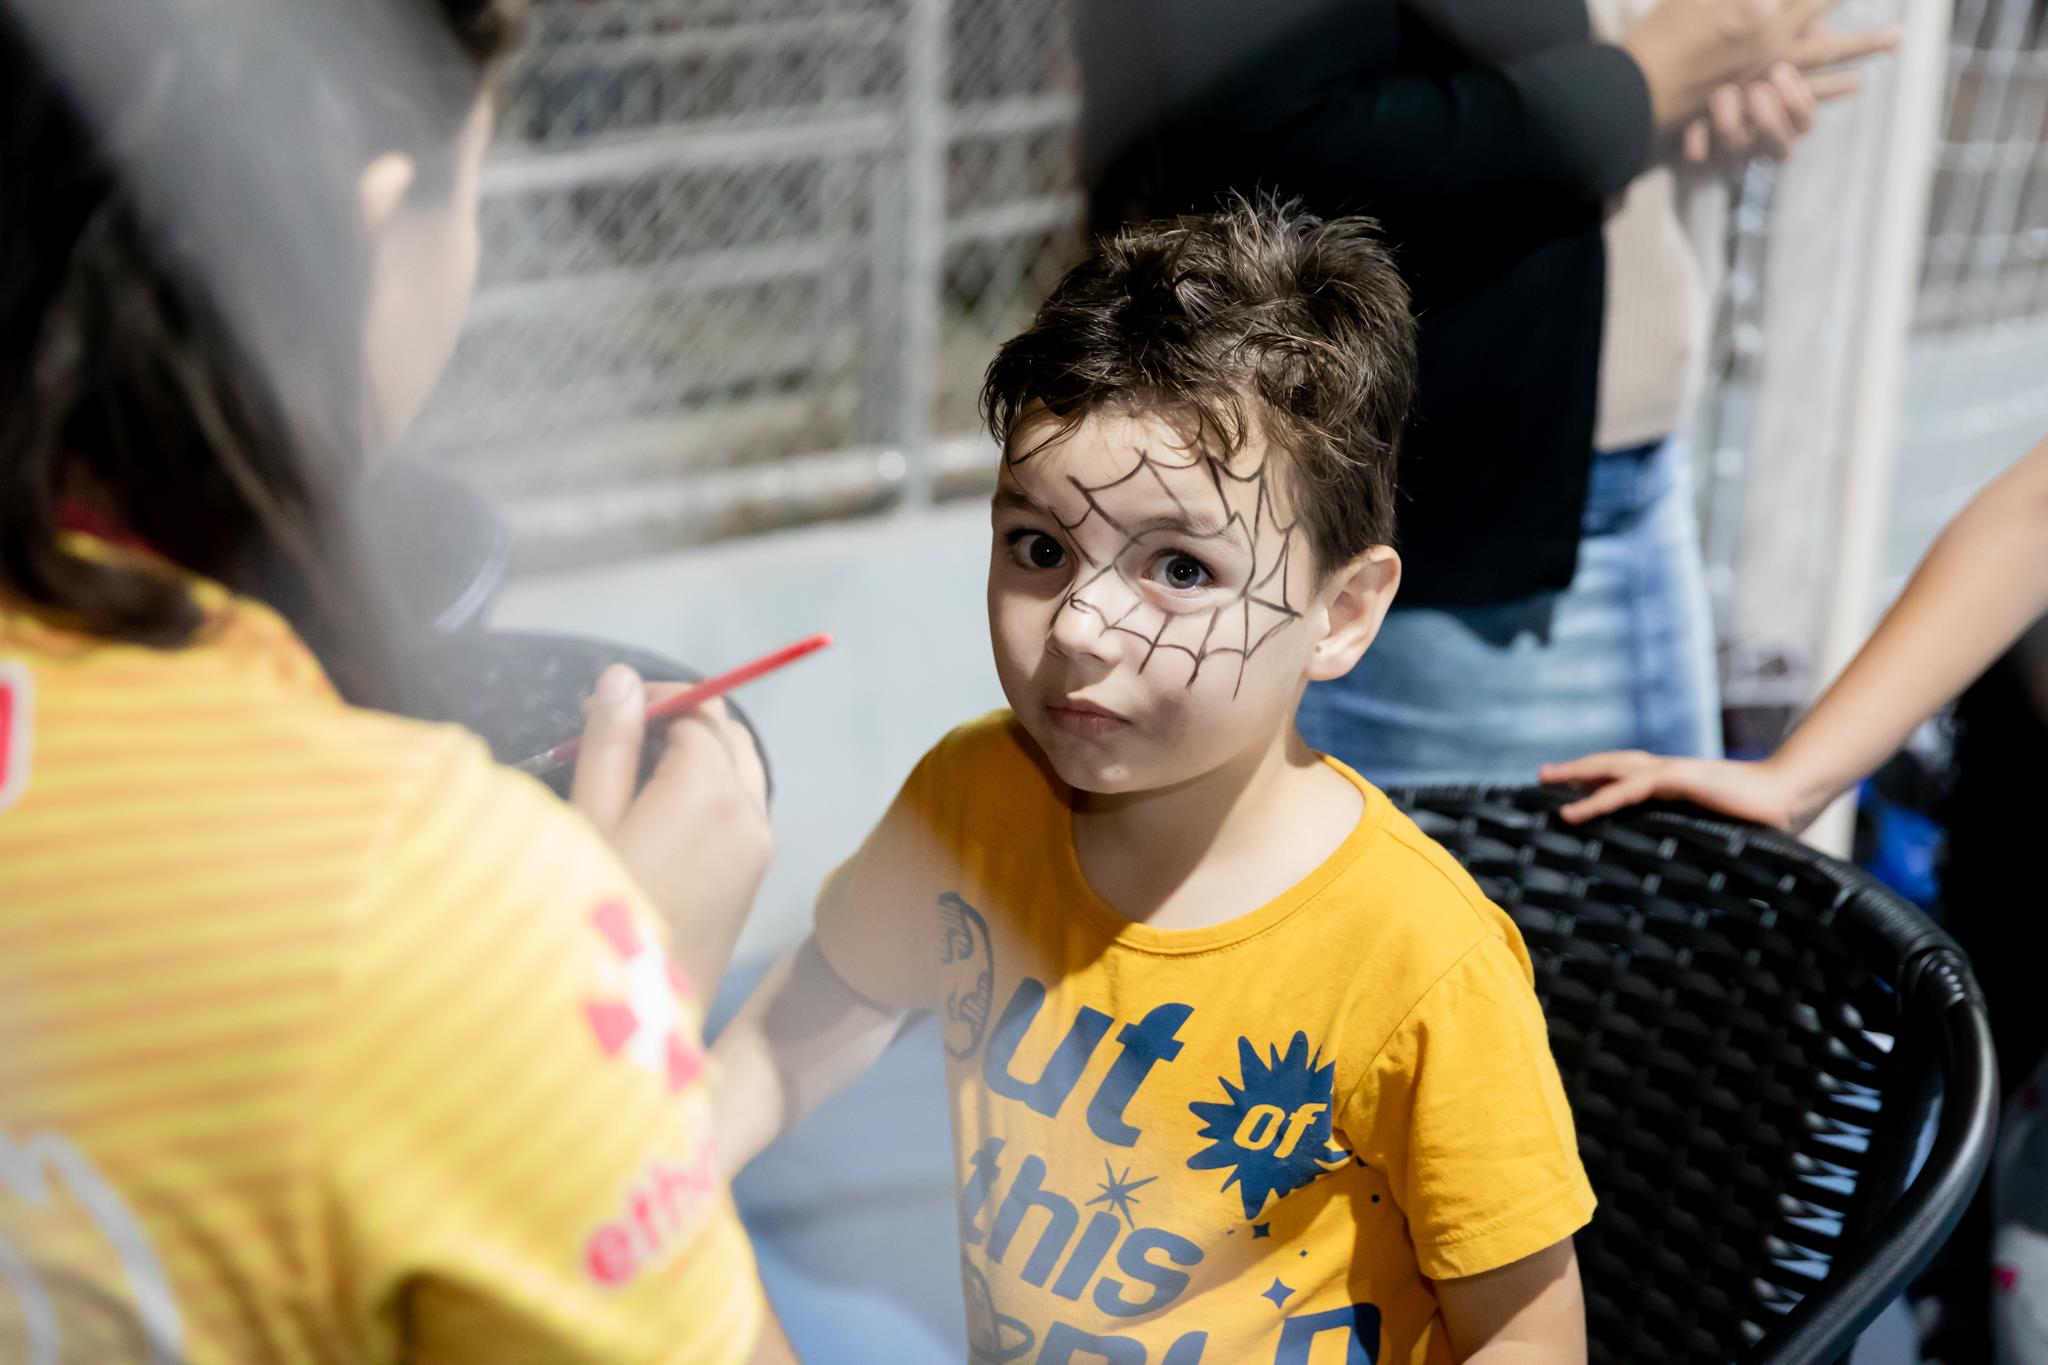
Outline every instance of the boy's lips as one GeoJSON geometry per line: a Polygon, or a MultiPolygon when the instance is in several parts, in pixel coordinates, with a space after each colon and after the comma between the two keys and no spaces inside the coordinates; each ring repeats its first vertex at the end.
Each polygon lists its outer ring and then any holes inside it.
{"type": "Polygon", "coordinates": [[[1121,715],[1099,704],[1078,698],[1063,698],[1048,704],[1047,711],[1054,723],[1063,729],[1082,737],[1097,738],[1129,725],[1129,721],[1121,715]]]}

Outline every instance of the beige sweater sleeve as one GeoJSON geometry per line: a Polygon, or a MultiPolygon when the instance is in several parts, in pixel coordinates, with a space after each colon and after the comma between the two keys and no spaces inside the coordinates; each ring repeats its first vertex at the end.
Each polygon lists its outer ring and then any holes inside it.
{"type": "MultiPolygon", "coordinates": [[[[1724,271],[1728,190],[1721,173],[1660,163],[1640,175],[1612,207],[1605,226],[1607,276],[1595,441],[1596,450],[1620,449],[1661,438],[1687,423],[1704,384],[1711,330],[1724,271]]],[[[1655,0],[1587,0],[1594,34],[1617,42],[1655,0]]]]}

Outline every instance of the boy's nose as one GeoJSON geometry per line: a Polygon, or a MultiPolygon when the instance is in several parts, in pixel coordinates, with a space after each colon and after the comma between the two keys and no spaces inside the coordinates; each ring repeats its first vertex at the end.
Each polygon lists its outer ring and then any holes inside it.
{"type": "Polygon", "coordinates": [[[1048,631],[1048,644],[1052,651],[1064,657],[1109,662],[1113,660],[1114,646],[1109,620],[1089,595],[1077,592],[1064,599],[1056,610],[1048,631]]]}

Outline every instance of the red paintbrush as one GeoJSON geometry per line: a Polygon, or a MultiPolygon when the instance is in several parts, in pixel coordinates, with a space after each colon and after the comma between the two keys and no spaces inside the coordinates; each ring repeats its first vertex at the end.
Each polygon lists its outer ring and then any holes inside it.
{"type": "MultiPolygon", "coordinates": [[[[682,691],[647,708],[646,719],[650,724],[675,718],[694,707],[826,647],[833,640],[829,634],[818,634],[799,641],[720,675],[693,684],[682,691]]],[[[555,770],[572,762],[580,749],[580,735],[513,765],[521,771],[538,776],[555,770]]]]}

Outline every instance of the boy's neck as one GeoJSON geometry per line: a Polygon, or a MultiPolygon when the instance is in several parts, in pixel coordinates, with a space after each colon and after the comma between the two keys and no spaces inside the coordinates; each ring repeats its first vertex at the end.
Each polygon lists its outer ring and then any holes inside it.
{"type": "Polygon", "coordinates": [[[1076,792],[1073,822],[1076,853],[1095,891],[1128,918],[1168,928],[1220,922],[1251,911],[1307,876],[1340,844],[1362,814],[1355,790],[1315,754],[1291,723],[1273,741],[1195,779],[1166,788],[1109,795],[1076,792]]]}

